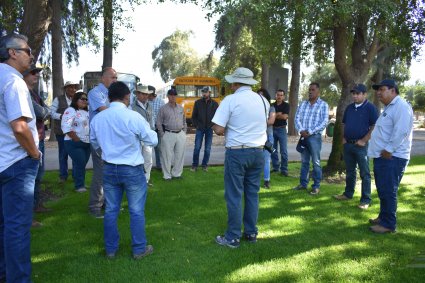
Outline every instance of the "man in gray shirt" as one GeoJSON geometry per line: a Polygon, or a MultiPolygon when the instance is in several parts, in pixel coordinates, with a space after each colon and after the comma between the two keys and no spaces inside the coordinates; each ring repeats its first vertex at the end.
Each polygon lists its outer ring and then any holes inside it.
{"type": "Polygon", "coordinates": [[[161,160],[163,175],[164,180],[171,180],[171,178],[180,178],[183,171],[185,147],[187,125],[186,122],[183,107],[176,103],[176,99],[177,93],[175,89],[170,89],[167,93],[168,103],[161,107],[156,121],[156,125],[158,130],[158,134],[161,139],[161,160]]]}

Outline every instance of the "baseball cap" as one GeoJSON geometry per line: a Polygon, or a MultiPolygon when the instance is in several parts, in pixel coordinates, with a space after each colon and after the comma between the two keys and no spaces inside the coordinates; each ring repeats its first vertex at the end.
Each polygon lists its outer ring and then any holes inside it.
{"type": "Polygon", "coordinates": [[[356,84],[350,92],[353,93],[353,92],[358,93],[366,93],[367,91],[367,89],[365,85],[363,84],[356,84]]]}

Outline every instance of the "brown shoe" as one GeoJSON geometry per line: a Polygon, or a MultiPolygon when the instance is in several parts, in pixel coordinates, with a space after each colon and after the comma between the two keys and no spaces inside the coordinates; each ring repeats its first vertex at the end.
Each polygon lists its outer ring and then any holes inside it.
{"type": "Polygon", "coordinates": [[[368,209],[369,205],[370,204],[363,203],[365,204],[359,204],[358,207],[359,208],[363,210],[364,210],[368,209]]]}
{"type": "Polygon", "coordinates": [[[133,258],[134,260],[138,260],[143,258],[153,253],[153,246],[151,245],[147,245],[144,252],[139,254],[133,254],[133,258]]]}
{"type": "Polygon", "coordinates": [[[32,224],[31,227],[34,228],[38,228],[42,226],[43,226],[42,223],[35,220],[32,220],[32,224]]]}
{"type": "Polygon", "coordinates": [[[372,232],[380,234],[389,233],[394,233],[395,231],[396,230],[392,230],[388,228],[384,227],[380,225],[374,225],[369,228],[372,232]]]}
{"type": "Polygon", "coordinates": [[[349,200],[351,199],[349,198],[343,194],[340,195],[334,195],[333,198],[340,201],[349,200]]]}
{"type": "Polygon", "coordinates": [[[377,225],[381,222],[380,221],[379,217],[378,217],[374,219],[369,219],[369,223],[373,225],[377,225]]]}
{"type": "Polygon", "coordinates": [[[35,209],[34,207],[34,212],[39,213],[43,213],[50,212],[53,210],[51,209],[46,207],[42,204],[39,204],[35,209]]]}

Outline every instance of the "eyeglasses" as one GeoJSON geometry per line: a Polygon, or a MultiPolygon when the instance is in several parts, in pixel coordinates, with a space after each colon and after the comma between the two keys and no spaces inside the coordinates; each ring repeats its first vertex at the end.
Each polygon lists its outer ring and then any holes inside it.
{"type": "Polygon", "coordinates": [[[32,51],[31,48],[10,48],[18,51],[25,51],[29,57],[30,56],[32,55],[32,51]]]}
{"type": "Polygon", "coordinates": [[[88,101],[88,99],[86,98],[80,98],[80,100],[84,101],[88,101]]]}

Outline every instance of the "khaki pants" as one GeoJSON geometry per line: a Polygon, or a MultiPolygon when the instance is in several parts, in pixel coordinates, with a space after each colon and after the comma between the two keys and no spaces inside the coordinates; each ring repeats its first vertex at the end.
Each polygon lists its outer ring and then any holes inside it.
{"type": "Polygon", "coordinates": [[[169,179],[173,177],[180,177],[182,173],[184,164],[185,145],[186,139],[186,135],[184,131],[177,133],[165,132],[163,137],[161,139],[161,162],[163,174],[163,179],[169,179]]]}

